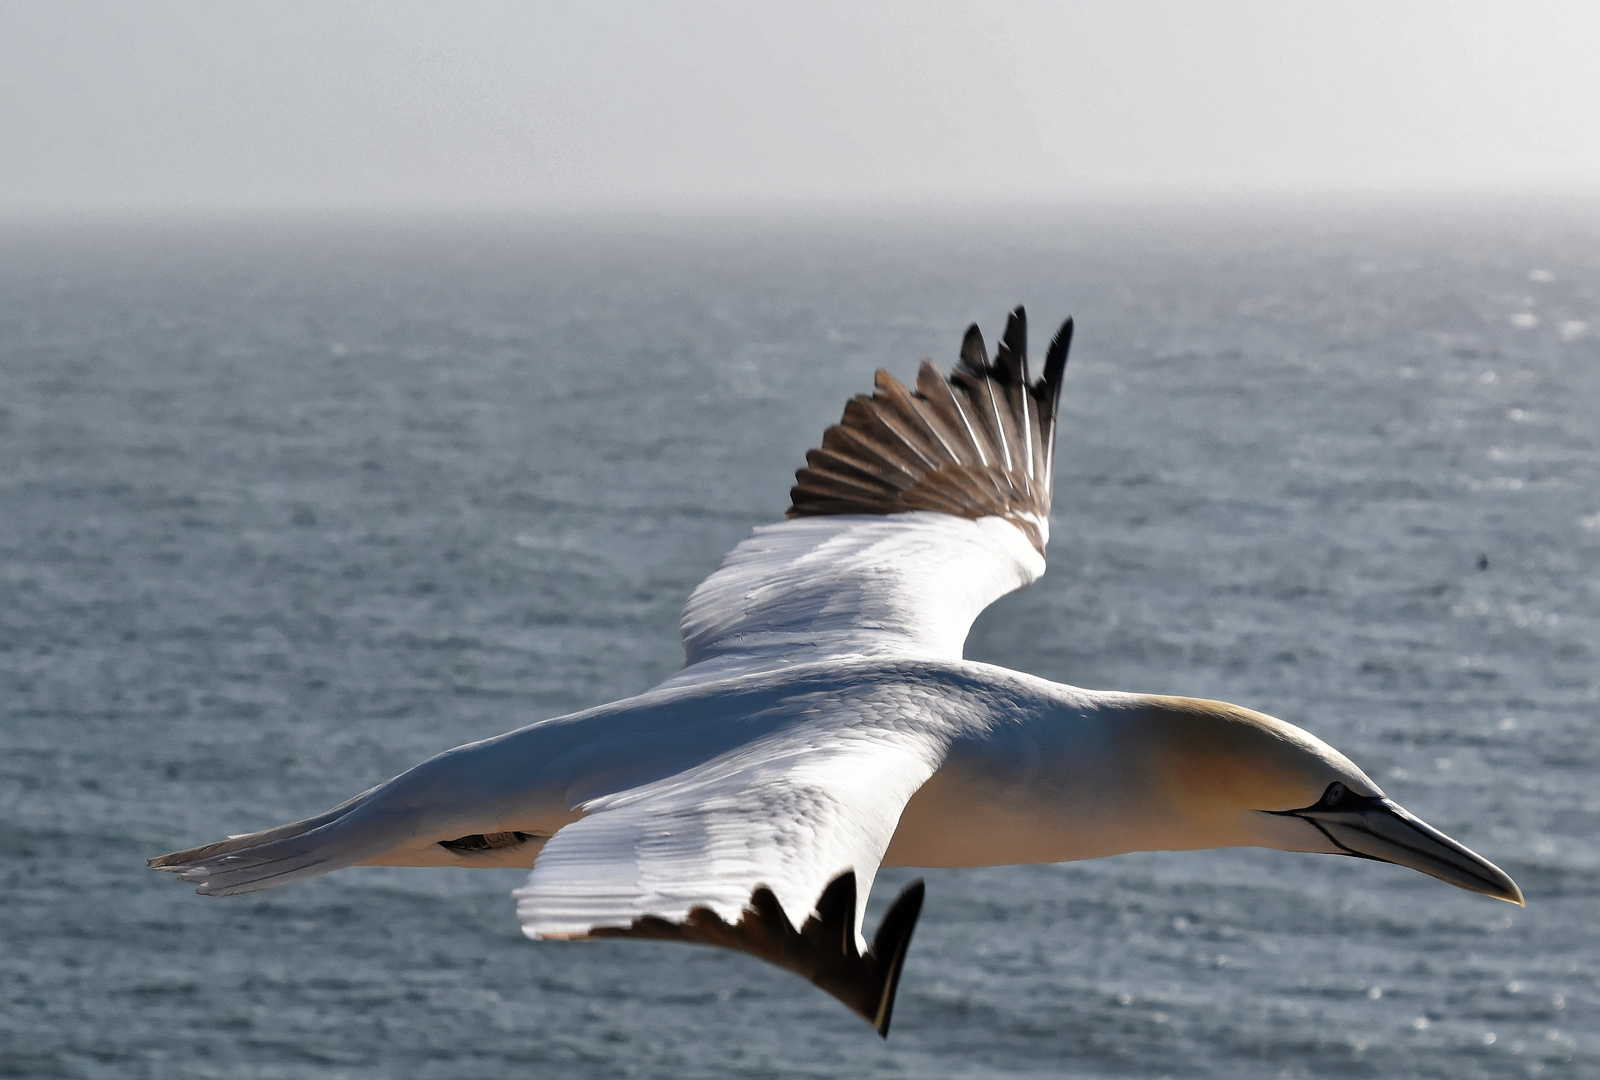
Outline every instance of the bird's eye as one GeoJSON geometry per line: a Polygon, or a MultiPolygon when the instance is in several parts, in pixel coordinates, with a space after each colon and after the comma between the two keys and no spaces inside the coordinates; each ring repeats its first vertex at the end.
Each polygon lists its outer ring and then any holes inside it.
{"type": "Polygon", "coordinates": [[[1326,790],[1323,799],[1324,804],[1330,807],[1335,807],[1343,800],[1347,790],[1341,782],[1333,782],[1326,790]]]}

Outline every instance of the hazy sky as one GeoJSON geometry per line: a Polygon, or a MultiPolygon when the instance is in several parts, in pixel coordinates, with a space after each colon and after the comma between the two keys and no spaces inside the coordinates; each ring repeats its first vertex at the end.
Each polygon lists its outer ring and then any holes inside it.
{"type": "Polygon", "coordinates": [[[945,3],[372,2],[340,0],[209,3],[0,0],[0,212],[314,207],[532,208],[784,200],[975,201],[993,203],[1282,192],[1507,191],[1600,195],[1600,3],[1289,2],[945,3]]]}

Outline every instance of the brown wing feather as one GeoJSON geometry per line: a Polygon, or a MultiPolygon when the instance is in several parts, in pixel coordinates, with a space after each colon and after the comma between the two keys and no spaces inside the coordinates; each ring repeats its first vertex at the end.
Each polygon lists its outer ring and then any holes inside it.
{"type": "MultiPolygon", "coordinates": [[[[889,414],[893,414],[897,422],[921,433],[924,446],[941,463],[959,464],[963,459],[938,420],[919,406],[911,391],[887,372],[881,370],[876,373],[875,382],[879,395],[872,399],[880,408],[880,413],[887,422],[889,414]]],[[[935,370],[934,378],[942,380],[935,370]]]]}
{"type": "Polygon", "coordinates": [[[924,359],[919,367],[917,383],[917,396],[920,402],[920,410],[931,423],[938,422],[949,435],[949,444],[959,452],[959,459],[962,464],[984,466],[987,462],[977,440],[975,430],[950,384],[932,361],[924,359]]]}
{"type": "Polygon", "coordinates": [[[913,390],[883,371],[877,372],[875,393],[850,400],[840,422],[825,431],[821,448],[808,454],[806,466],[797,472],[788,517],[845,514],[891,514],[925,509],[974,519],[992,515],[1007,518],[1024,531],[1042,554],[1044,536],[1033,520],[1048,520],[1053,486],[1054,445],[1059,397],[1073,323],[1067,320],[1050,345],[1042,378],[1030,380],[1026,352],[1026,314],[1020,306],[1012,314],[992,362],[976,325],[967,330],[956,370],[946,379],[931,361],[923,361],[913,390]]]}

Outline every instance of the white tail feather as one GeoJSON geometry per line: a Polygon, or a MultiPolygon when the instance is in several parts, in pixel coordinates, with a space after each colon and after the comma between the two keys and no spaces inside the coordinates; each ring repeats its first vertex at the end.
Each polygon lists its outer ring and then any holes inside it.
{"type": "Polygon", "coordinates": [[[374,823],[370,814],[353,814],[377,789],[373,789],[325,813],[309,819],[150,859],[147,864],[153,869],[177,873],[181,880],[197,884],[197,892],[206,895],[232,895],[268,889],[350,866],[387,851],[397,842],[396,823],[391,816],[374,823]]]}

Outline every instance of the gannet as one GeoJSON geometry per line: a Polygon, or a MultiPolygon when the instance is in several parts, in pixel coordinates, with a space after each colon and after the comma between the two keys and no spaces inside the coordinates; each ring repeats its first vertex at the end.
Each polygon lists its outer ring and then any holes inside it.
{"type": "Polygon", "coordinates": [[[1013,311],[992,361],[977,326],[969,327],[951,376],[924,360],[911,388],[879,370],[872,396],[856,396],[797,473],[785,521],[756,528],[689,597],[682,619],[685,666],[651,691],[448,750],[316,817],[148,860],[211,896],[243,895],[354,865],[522,867],[531,871],[514,895],[519,923],[529,938],[647,937],[710,944],[750,953],[811,980],[887,1036],[900,974],[924,894],[920,878],[902,890],[869,944],[862,933],[866,900],[879,866],[966,867],[1088,859],[1125,852],[1249,846],[1346,855],[1407,866],[1462,888],[1522,905],[1520,888],[1496,866],[1402,809],[1347,757],[1305,730],[1242,706],[1209,700],[1084,689],[962,658],[972,621],[991,602],[1038,579],[1045,570],[1059,397],[1074,323],[1068,318],[1048,348],[1041,378],[1030,380],[1023,308],[1013,311]]]}

